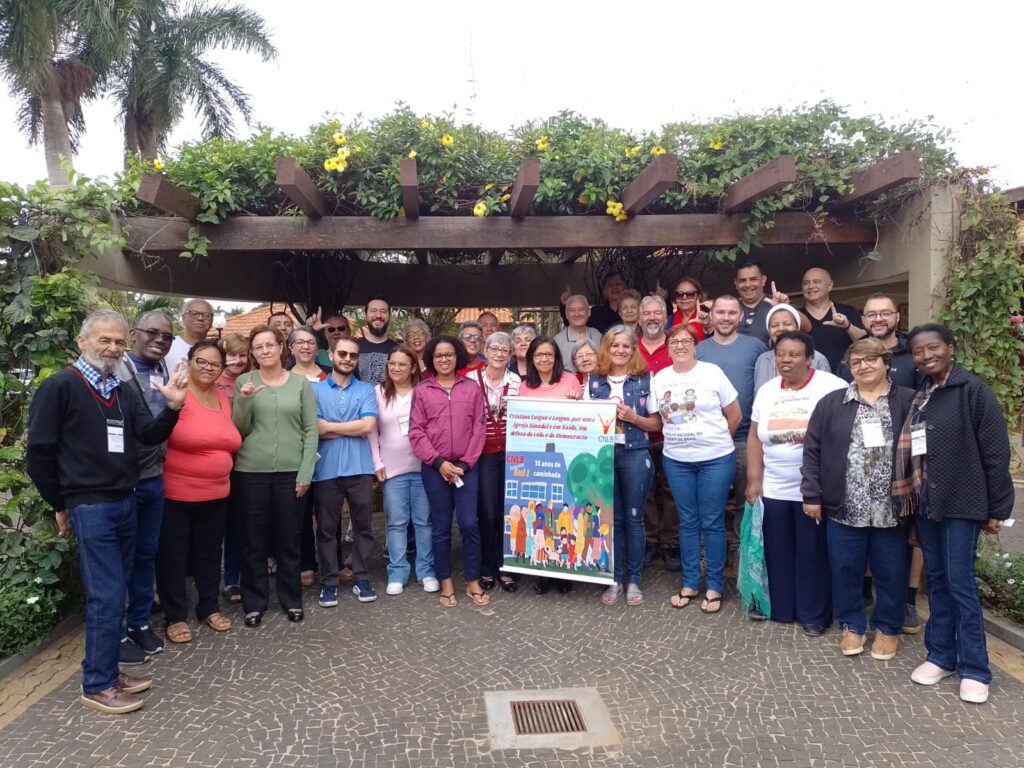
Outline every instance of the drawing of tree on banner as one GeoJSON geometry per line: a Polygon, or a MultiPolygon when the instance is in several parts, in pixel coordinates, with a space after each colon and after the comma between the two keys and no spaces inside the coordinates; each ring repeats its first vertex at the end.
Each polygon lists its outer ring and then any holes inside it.
{"type": "Polygon", "coordinates": [[[612,509],[614,494],[614,445],[603,445],[597,454],[583,453],[576,456],[569,465],[567,484],[577,504],[584,504],[588,499],[601,509],[612,509]]]}

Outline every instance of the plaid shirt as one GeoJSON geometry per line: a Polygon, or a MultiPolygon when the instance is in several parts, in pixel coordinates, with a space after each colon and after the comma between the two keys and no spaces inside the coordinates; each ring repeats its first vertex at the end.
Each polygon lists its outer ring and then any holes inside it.
{"type": "Polygon", "coordinates": [[[120,381],[115,374],[110,374],[104,379],[99,370],[94,367],[85,360],[84,356],[80,356],[73,365],[99,394],[105,398],[109,398],[114,389],[120,385],[120,381]]]}

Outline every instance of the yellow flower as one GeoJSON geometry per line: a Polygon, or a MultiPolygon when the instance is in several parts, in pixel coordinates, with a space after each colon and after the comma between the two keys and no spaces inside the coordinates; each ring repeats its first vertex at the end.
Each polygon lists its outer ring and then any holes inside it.
{"type": "Polygon", "coordinates": [[[336,170],[337,166],[337,158],[333,157],[330,157],[325,160],[323,165],[325,170],[330,171],[336,170]]]}
{"type": "Polygon", "coordinates": [[[412,159],[416,159],[418,152],[417,154],[416,150],[411,150],[408,154],[408,158],[412,159]]]}
{"type": "Polygon", "coordinates": [[[539,151],[548,151],[550,148],[549,136],[543,135],[535,142],[536,149],[539,151]]]}
{"type": "Polygon", "coordinates": [[[345,134],[340,132],[337,132],[332,135],[334,140],[337,145],[344,145],[347,141],[345,134]]]}
{"type": "Polygon", "coordinates": [[[487,205],[481,201],[476,204],[473,209],[473,215],[479,217],[485,217],[487,214],[487,205]]]}
{"type": "Polygon", "coordinates": [[[484,186],[485,191],[489,191],[495,187],[495,183],[492,182],[487,184],[484,186]]]}
{"type": "Polygon", "coordinates": [[[578,198],[578,202],[581,204],[586,205],[590,204],[591,200],[590,196],[586,194],[581,194],[578,198]]]}
{"type": "Polygon", "coordinates": [[[347,168],[347,161],[342,159],[338,159],[335,164],[335,168],[339,173],[344,172],[347,168]]]}
{"type": "Polygon", "coordinates": [[[431,123],[426,119],[421,119],[420,123],[420,127],[423,129],[429,129],[433,127],[431,123]]]}
{"type": "Polygon", "coordinates": [[[351,150],[345,147],[339,147],[337,154],[338,158],[342,160],[347,160],[351,156],[352,152],[351,150]]]}
{"type": "Polygon", "coordinates": [[[651,150],[651,155],[658,156],[666,154],[667,150],[663,147],[659,145],[655,145],[651,150]]]}
{"type": "Polygon", "coordinates": [[[158,171],[162,171],[164,168],[164,163],[158,159],[154,159],[153,164],[154,168],[158,171]]]}
{"type": "Polygon", "coordinates": [[[624,221],[628,219],[627,215],[623,213],[619,213],[621,214],[616,214],[614,218],[616,222],[620,222],[624,221]]]}
{"type": "Polygon", "coordinates": [[[510,194],[505,194],[500,197],[502,202],[507,202],[510,200],[511,196],[510,194]]]}
{"type": "Polygon", "coordinates": [[[353,149],[354,153],[360,153],[364,152],[362,147],[358,145],[354,145],[353,149]]]}
{"type": "Polygon", "coordinates": [[[717,138],[714,138],[709,141],[708,148],[714,150],[721,150],[723,147],[723,143],[721,139],[717,138]]]}
{"type": "Polygon", "coordinates": [[[642,145],[636,145],[638,146],[628,147],[625,151],[626,157],[632,157],[638,155],[642,150],[642,145]]]}
{"type": "Polygon", "coordinates": [[[609,200],[606,205],[606,214],[613,216],[617,216],[623,213],[623,204],[617,201],[609,200]]]}
{"type": "Polygon", "coordinates": [[[221,158],[219,154],[214,154],[212,157],[212,161],[215,163],[219,163],[221,162],[221,158]]]}
{"type": "Polygon", "coordinates": [[[454,145],[455,141],[454,137],[449,134],[445,134],[438,139],[442,146],[451,148],[454,145]]]}

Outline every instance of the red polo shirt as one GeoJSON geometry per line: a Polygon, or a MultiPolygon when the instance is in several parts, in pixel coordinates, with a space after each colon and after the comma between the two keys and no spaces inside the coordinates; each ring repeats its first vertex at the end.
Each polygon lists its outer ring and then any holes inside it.
{"type": "Polygon", "coordinates": [[[659,347],[649,352],[644,343],[643,337],[638,344],[641,353],[652,376],[661,370],[670,366],[672,362],[668,352],[667,342],[663,342],[659,347]]]}

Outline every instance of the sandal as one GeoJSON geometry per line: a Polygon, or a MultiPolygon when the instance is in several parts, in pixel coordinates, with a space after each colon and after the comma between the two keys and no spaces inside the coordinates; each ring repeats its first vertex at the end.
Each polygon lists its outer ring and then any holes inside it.
{"type": "Polygon", "coordinates": [[[232,625],[231,621],[220,612],[215,612],[205,617],[203,620],[212,630],[219,632],[223,632],[229,630],[232,625]]]}
{"type": "Polygon", "coordinates": [[[446,594],[442,593],[439,598],[439,602],[442,607],[449,608],[453,608],[457,606],[457,601],[454,592],[446,594]]]}
{"type": "Polygon", "coordinates": [[[222,590],[222,594],[229,603],[241,603],[241,591],[239,585],[227,585],[222,590]]]}
{"type": "Polygon", "coordinates": [[[701,611],[706,614],[717,614],[721,609],[722,596],[712,596],[705,594],[701,607],[701,611]],[[714,605],[718,606],[713,610],[709,610],[707,609],[714,605]]]}
{"type": "Polygon", "coordinates": [[[617,602],[622,593],[622,585],[615,583],[606,588],[601,595],[601,602],[605,605],[611,606],[617,602]]]}
{"type": "Polygon", "coordinates": [[[474,591],[467,589],[466,593],[477,607],[484,607],[488,605],[490,601],[490,596],[482,591],[474,591]]]}
{"type": "Polygon", "coordinates": [[[670,599],[670,605],[676,609],[683,609],[693,601],[700,594],[696,591],[691,594],[684,593],[683,589],[680,589],[677,595],[672,596],[670,599]]]}
{"type": "Polygon", "coordinates": [[[627,585],[626,596],[626,604],[630,606],[636,606],[642,604],[643,600],[643,594],[638,584],[631,583],[627,585]]]}
{"type": "Polygon", "coordinates": [[[187,623],[183,622],[175,622],[167,626],[165,631],[167,639],[172,643],[181,644],[190,642],[194,639],[192,633],[187,623]]]}

